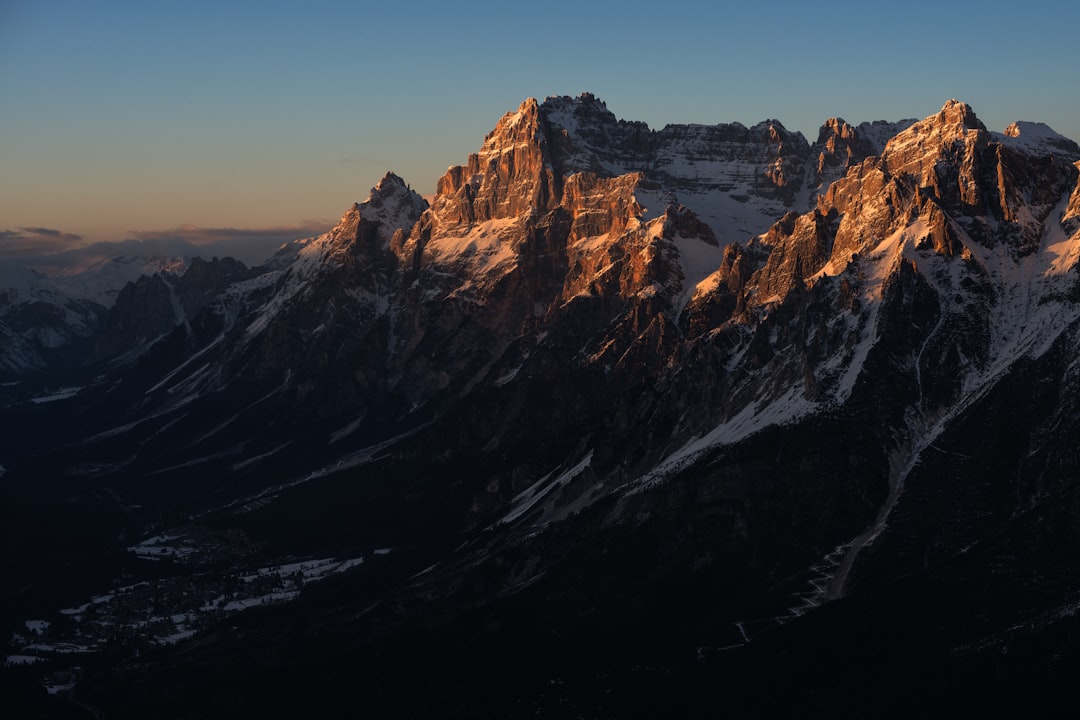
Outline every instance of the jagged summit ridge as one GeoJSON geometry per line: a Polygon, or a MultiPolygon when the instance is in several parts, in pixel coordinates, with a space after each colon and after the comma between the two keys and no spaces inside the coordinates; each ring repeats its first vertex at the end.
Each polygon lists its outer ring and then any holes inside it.
{"type": "Polygon", "coordinates": [[[480,151],[469,157],[465,165],[450,168],[438,184],[435,214],[443,225],[480,222],[514,216],[528,205],[546,211],[560,204],[564,178],[583,171],[607,178],[639,173],[653,199],[643,206],[654,216],[670,203],[686,206],[707,223],[722,244],[760,234],[785,212],[802,210],[813,205],[813,199],[850,166],[881,151],[885,140],[914,121],[864,123],[856,127],[825,124],[813,146],[799,132],[789,132],[779,120],[766,120],[748,127],[740,123],[669,125],[655,131],[642,122],[617,119],[602,100],[587,92],[577,97],[550,96],[541,103],[530,97],[515,111],[507,113],[485,137],[480,151]]]}

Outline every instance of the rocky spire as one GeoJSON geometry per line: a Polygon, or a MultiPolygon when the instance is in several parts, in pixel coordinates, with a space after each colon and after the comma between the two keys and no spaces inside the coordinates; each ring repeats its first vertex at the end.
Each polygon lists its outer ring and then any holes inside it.
{"type": "Polygon", "coordinates": [[[539,105],[534,98],[529,98],[514,112],[504,114],[492,132],[487,135],[479,152],[469,155],[466,165],[450,167],[439,181],[433,209],[438,222],[445,224],[463,223],[470,224],[496,219],[516,217],[531,210],[549,210],[559,205],[560,183],[552,169],[540,120],[539,105]]]}
{"type": "Polygon", "coordinates": [[[967,130],[981,130],[986,131],[986,127],[977,117],[969,105],[955,99],[949,99],[934,119],[939,124],[958,125],[967,130]]]}

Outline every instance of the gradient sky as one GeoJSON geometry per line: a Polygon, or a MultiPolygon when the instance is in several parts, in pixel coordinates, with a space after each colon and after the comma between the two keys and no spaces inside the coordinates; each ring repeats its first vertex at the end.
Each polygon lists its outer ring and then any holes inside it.
{"type": "Polygon", "coordinates": [[[990,130],[1000,130],[1013,120],[1038,120],[1080,141],[1080,91],[1074,36],[1080,24],[1080,2],[1058,2],[752,3],[622,2],[222,2],[0,0],[0,231],[24,241],[68,243],[150,237],[184,226],[189,240],[237,229],[265,229],[285,235],[334,221],[390,169],[427,194],[448,165],[462,163],[501,116],[527,98],[592,91],[618,116],[660,127],[669,122],[755,122],[772,117],[814,139],[819,125],[831,115],[855,121],[929,116],[952,96],[969,103],[990,130]]]}

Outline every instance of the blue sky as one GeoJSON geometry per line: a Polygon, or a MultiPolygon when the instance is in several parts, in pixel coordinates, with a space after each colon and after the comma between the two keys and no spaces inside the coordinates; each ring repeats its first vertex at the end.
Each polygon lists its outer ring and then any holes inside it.
{"type": "Polygon", "coordinates": [[[812,138],[825,118],[838,115],[852,122],[930,115],[952,96],[967,101],[990,129],[999,130],[1013,120],[1039,120],[1080,141],[1080,86],[1073,35],[1080,24],[1080,5],[1073,2],[742,3],[636,2],[304,2],[160,2],[0,0],[0,231],[41,227],[86,241],[119,240],[188,226],[190,240],[214,229],[261,228],[281,233],[334,221],[390,169],[422,192],[430,192],[447,165],[462,163],[502,115],[528,97],[595,92],[617,116],[661,127],[668,122],[753,122],[772,117],[812,138]]]}

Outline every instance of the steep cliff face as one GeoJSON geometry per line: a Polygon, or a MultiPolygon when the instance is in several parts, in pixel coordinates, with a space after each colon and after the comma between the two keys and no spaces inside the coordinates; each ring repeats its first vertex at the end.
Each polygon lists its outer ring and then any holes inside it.
{"type": "Polygon", "coordinates": [[[914,119],[895,122],[879,121],[862,123],[855,128],[840,118],[830,118],[821,126],[817,140],[810,149],[810,157],[807,167],[807,187],[812,205],[817,193],[825,193],[832,182],[844,176],[849,168],[869,157],[881,154],[887,141],[914,123],[914,119]]]}
{"type": "Polygon", "coordinates": [[[515,112],[504,115],[495,128],[485,139],[480,151],[469,156],[466,165],[451,167],[438,183],[433,216],[439,220],[438,232],[443,232],[449,223],[476,223],[515,217],[532,210],[550,210],[559,203],[559,185],[548,154],[545,132],[541,122],[539,105],[535,99],[528,99],[515,112]]]}
{"type": "MultiPolygon", "coordinates": [[[[1072,235],[1080,226],[1080,181],[1073,190],[1070,197],[1062,218],[1062,226],[1066,233],[1072,235]]],[[[1080,171],[1080,162],[1074,166],[1080,171]]]]}
{"type": "Polygon", "coordinates": [[[188,324],[206,307],[215,303],[234,285],[249,279],[253,273],[241,263],[231,258],[205,260],[193,257],[182,274],[163,272],[146,275],[126,284],[119,292],[113,305],[105,316],[100,329],[93,337],[93,347],[89,354],[92,359],[131,363],[154,342],[169,334],[177,327],[188,324]]]}

